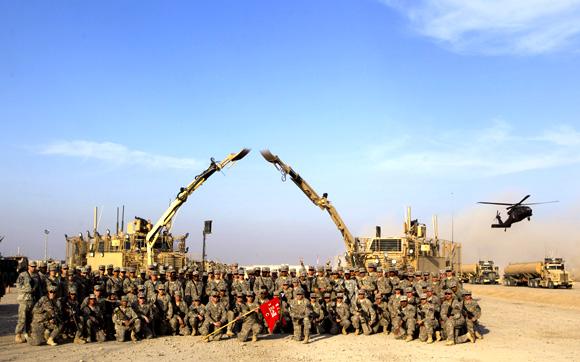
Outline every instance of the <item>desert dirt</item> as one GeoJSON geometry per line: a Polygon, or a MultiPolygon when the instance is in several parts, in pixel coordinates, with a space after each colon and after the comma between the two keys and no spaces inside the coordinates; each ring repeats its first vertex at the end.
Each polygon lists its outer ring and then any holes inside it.
{"type": "Polygon", "coordinates": [[[580,361],[580,290],[554,290],[532,289],[525,287],[479,286],[468,285],[483,309],[481,323],[485,332],[483,340],[479,340],[474,344],[469,343],[448,347],[441,342],[430,345],[416,341],[408,343],[382,334],[367,336],[342,335],[334,336],[314,336],[311,343],[306,345],[293,341],[286,335],[266,335],[255,343],[249,342],[242,344],[235,339],[206,343],[201,342],[200,337],[164,337],[134,343],[130,342],[122,343],[112,342],[77,345],[69,343],[53,347],[47,346],[33,347],[26,344],[14,344],[13,330],[16,322],[17,307],[15,291],[3,298],[0,304],[0,361],[96,361],[100,360],[133,361],[159,360],[184,361],[334,361],[422,361],[426,360],[475,361],[580,361]]]}

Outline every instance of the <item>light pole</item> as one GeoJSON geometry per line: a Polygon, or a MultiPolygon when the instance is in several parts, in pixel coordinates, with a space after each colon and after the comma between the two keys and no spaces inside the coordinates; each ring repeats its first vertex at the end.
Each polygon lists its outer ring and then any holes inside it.
{"type": "Polygon", "coordinates": [[[206,235],[208,235],[212,233],[212,220],[206,220],[204,223],[203,237],[202,254],[202,272],[206,271],[205,270],[206,247],[206,235]]]}
{"type": "Polygon", "coordinates": [[[48,238],[50,231],[51,230],[46,229],[44,230],[45,238],[45,248],[44,259],[46,263],[48,260],[48,238]]]}

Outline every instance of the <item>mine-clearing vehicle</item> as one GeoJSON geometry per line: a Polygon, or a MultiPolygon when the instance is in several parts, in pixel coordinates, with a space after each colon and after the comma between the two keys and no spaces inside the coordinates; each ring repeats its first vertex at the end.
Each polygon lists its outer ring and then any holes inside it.
{"type": "Polygon", "coordinates": [[[119,213],[117,208],[117,228],[115,234],[108,231],[102,236],[97,229],[97,218],[98,210],[95,208],[93,233],[87,232],[85,236],[81,233],[76,236],[65,236],[66,242],[66,260],[68,264],[75,266],[90,265],[94,270],[100,265],[112,265],[122,267],[134,267],[138,269],[144,269],[149,264],[169,265],[179,269],[187,264],[186,252],[187,254],[186,240],[189,235],[173,236],[171,232],[175,215],[191,194],[201,186],[211,175],[229,165],[231,166],[249,153],[250,149],[243,149],[239,152],[230,154],[220,162],[216,162],[212,157],[211,163],[207,169],[195,177],[193,181],[185,187],[181,188],[176,197],[155,224],[141,217],[135,217],[133,221],[127,225],[127,231],[124,230],[124,207],[122,218],[121,228],[119,230],[119,213]]]}
{"type": "Polygon", "coordinates": [[[562,258],[546,258],[542,261],[522,263],[510,263],[504,269],[503,283],[507,286],[526,286],[536,288],[540,287],[545,288],[572,288],[572,284],[569,273],[566,269],[562,258]]]}
{"type": "Polygon", "coordinates": [[[277,170],[281,172],[283,181],[289,176],[296,186],[317,206],[321,209],[327,211],[332,220],[342,235],[346,250],[344,257],[347,264],[352,267],[366,267],[371,264],[385,268],[395,267],[400,270],[416,270],[438,273],[441,269],[450,268],[459,272],[461,261],[461,243],[439,239],[438,235],[437,218],[433,217],[434,225],[434,238],[428,238],[425,224],[420,223],[416,220],[412,220],[410,206],[407,210],[403,236],[385,237],[381,236],[381,228],[377,226],[375,237],[354,237],[344,222],[334,206],[328,199],[329,194],[325,193],[321,196],[293,169],[268,150],[264,150],[260,152],[266,160],[274,165],[277,170]]]}

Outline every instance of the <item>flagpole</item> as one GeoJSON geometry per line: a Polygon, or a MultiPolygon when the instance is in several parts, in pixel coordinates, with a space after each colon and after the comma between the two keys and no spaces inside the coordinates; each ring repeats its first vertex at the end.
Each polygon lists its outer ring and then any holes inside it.
{"type": "Polygon", "coordinates": [[[216,329],[211,333],[203,337],[204,339],[208,339],[211,336],[215,334],[219,331],[236,322],[241,318],[245,317],[245,316],[250,314],[260,309],[260,307],[258,307],[254,309],[249,311],[242,315],[237,317],[233,321],[222,326],[217,329],[216,329]]]}

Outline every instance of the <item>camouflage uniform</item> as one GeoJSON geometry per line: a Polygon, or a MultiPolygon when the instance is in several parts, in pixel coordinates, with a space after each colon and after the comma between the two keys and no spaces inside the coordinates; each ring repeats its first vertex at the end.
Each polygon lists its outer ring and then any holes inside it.
{"type": "Polygon", "coordinates": [[[124,342],[126,337],[127,332],[129,332],[132,340],[137,342],[137,333],[139,333],[141,328],[141,321],[136,313],[131,306],[127,305],[128,299],[124,295],[121,300],[121,305],[117,306],[113,312],[112,318],[115,329],[115,335],[117,342],[124,342]]]}
{"type": "Polygon", "coordinates": [[[17,300],[19,305],[18,312],[18,319],[15,330],[16,338],[16,342],[25,342],[25,340],[22,336],[22,333],[30,332],[30,325],[32,318],[32,312],[34,304],[41,298],[41,282],[37,272],[30,271],[36,264],[35,262],[31,262],[29,266],[29,270],[19,274],[16,284],[18,287],[18,295],[17,300]]]}
{"type": "Polygon", "coordinates": [[[370,335],[372,332],[372,326],[376,321],[376,313],[374,309],[371,301],[365,296],[365,292],[361,289],[358,294],[358,298],[351,304],[352,323],[355,329],[355,333],[357,336],[360,332],[361,327],[365,335],[370,335]]]}
{"type": "Polygon", "coordinates": [[[481,334],[475,329],[478,325],[478,321],[481,316],[481,309],[479,305],[476,301],[471,298],[471,292],[466,290],[463,293],[464,298],[463,305],[464,311],[466,315],[466,323],[467,331],[472,337],[483,338],[481,334]]]}
{"type": "Polygon", "coordinates": [[[95,303],[92,307],[89,301],[82,309],[86,325],[86,341],[90,342],[95,339],[99,342],[104,342],[106,338],[105,333],[105,329],[104,314],[101,306],[97,303],[95,294],[91,294],[87,299],[95,299],[95,303]]]}
{"type": "Polygon", "coordinates": [[[442,329],[447,340],[446,345],[452,345],[456,343],[463,343],[473,336],[468,334],[461,336],[455,336],[455,329],[461,330],[461,327],[465,327],[465,319],[463,315],[463,303],[458,301],[452,296],[453,292],[448,289],[445,292],[446,297],[441,304],[441,311],[442,329]],[[448,294],[450,297],[446,298],[448,294]]]}
{"type": "Polygon", "coordinates": [[[432,343],[433,339],[434,331],[437,326],[436,311],[435,307],[431,303],[427,301],[427,296],[423,293],[420,298],[421,302],[417,307],[417,323],[419,326],[419,339],[423,342],[432,343]]]}
{"type": "Polygon", "coordinates": [[[330,334],[336,335],[342,330],[342,334],[347,334],[347,329],[351,326],[350,317],[350,307],[344,300],[344,296],[342,293],[338,293],[336,302],[331,302],[330,305],[327,305],[327,310],[330,322],[330,334]]]}
{"type": "MultiPolygon", "coordinates": [[[[257,341],[257,337],[261,330],[261,326],[256,316],[261,312],[257,311],[247,315],[242,318],[242,324],[240,332],[238,334],[238,340],[245,343],[251,331],[252,334],[252,341],[257,341]]],[[[247,296],[247,302],[243,304],[240,310],[242,315],[260,307],[260,305],[253,301],[253,296],[247,296]]]]}
{"type": "MultiPolygon", "coordinates": [[[[193,278],[186,281],[184,292],[184,298],[186,303],[190,304],[196,298],[202,299],[203,295],[203,282],[199,280],[194,280],[193,278]]],[[[197,278],[199,273],[194,270],[193,275],[197,278]]]]}
{"type": "MultiPolygon", "coordinates": [[[[302,333],[304,333],[304,343],[308,343],[309,339],[311,325],[310,321],[310,317],[312,313],[311,305],[308,300],[306,300],[301,297],[298,297],[290,302],[289,311],[290,315],[292,319],[294,332],[294,339],[299,342],[302,338],[302,333]]],[[[300,289],[296,291],[297,295],[302,295],[303,297],[304,291],[300,289]]]]}
{"type": "Polygon", "coordinates": [[[397,315],[393,320],[393,327],[397,338],[401,338],[406,335],[406,341],[410,341],[413,340],[416,326],[416,310],[415,306],[407,303],[407,296],[400,296],[400,303],[397,315]]]}
{"type": "Polygon", "coordinates": [[[195,297],[192,303],[189,307],[188,314],[188,323],[192,331],[191,335],[196,335],[199,328],[203,323],[204,319],[205,310],[205,306],[201,302],[200,297],[195,297]],[[198,305],[195,305],[197,301],[198,305]]]}
{"type": "MultiPolygon", "coordinates": [[[[201,335],[206,336],[211,332],[227,323],[227,312],[223,306],[218,300],[215,300],[214,296],[217,297],[216,291],[212,296],[212,300],[206,305],[205,310],[205,319],[200,329],[201,335]],[[219,323],[219,326],[214,325],[219,323]]],[[[223,333],[223,329],[213,335],[213,340],[219,340],[223,333]]]]}
{"type": "MultiPolygon", "coordinates": [[[[61,333],[63,323],[62,318],[62,310],[60,300],[58,300],[55,293],[52,299],[48,296],[43,296],[36,304],[33,309],[33,315],[31,325],[31,334],[29,342],[32,345],[38,346],[42,343],[44,338],[47,338],[46,343],[53,346],[57,344],[55,340],[61,333]]],[[[56,292],[56,288],[51,287],[47,290],[56,292]]]]}
{"type": "MultiPolygon", "coordinates": [[[[310,303],[312,311],[310,319],[311,323],[311,330],[313,326],[313,328],[317,334],[324,334],[324,329],[323,322],[325,318],[325,311],[322,306],[318,301],[316,295],[310,295],[310,303]]],[[[330,294],[327,295],[330,297],[330,294]]]]}
{"type": "Polygon", "coordinates": [[[391,316],[388,303],[386,296],[379,292],[376,296],[374,306],[376,310],[377,318],[377,323],[373,327],[374,334],[379,331],[379,327],[382,327],[382,332],[386,334],[388,333],[388,329],[390,325],[391,321],[391,316]]]}
{"type": "Polygon", "coordinates": [[[189,310],[187,305],[181,298],[181,292],[175,291],[174,301],[173,308],[173,315],[170,321],[170,325],[172,329],[174,335],[179,334],[183,336],[192,334],[187,324],[187,317],[189,310]]]}
{"type": "Polygon", "coordinates": [[[141,329],[138,337],[143,337],[149,339],[153,337],[155,328],[154,319],[154,307],[146,301],[146,297],[145,293],[140,293],[138,296],[138,302],[133,305],[133,309],[137,315],[140,320],[141,329]]]}

